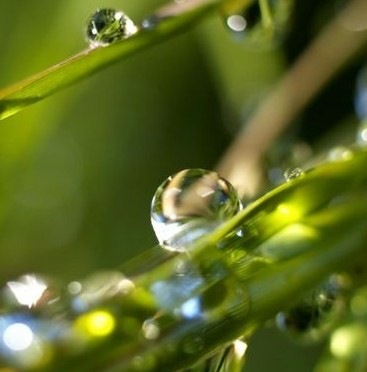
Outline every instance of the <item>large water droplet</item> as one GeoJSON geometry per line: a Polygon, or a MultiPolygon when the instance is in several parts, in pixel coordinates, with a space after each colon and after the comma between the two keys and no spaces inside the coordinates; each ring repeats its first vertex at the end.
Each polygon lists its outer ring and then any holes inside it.
{"type": "Polygon", "coordinates": [[[276,319],[276,323],[279,329],[300,340],[308,342],[313,341],[317,341],[321,339],[331,330],[333,325],[338,321],[345,307],[344,291],[345,281],[342,276],[332,275],[327,282],[311,293],[306,297],[297,305],[289,310],[277,314],[276,319]]]}
{"type": "Polygon", "coordinates": [[[98,9],[95,13],[91,15],[87,22],[86,35],[88,41],[91,47],[104,46],[117,41],[128,37],[136,33],[138,29],[130,18],[126,16],[123,12],[113,9],[107,8],[105,9],[98,9]]]}
{"type": "Polygon", "coordinates": [[[222,222],[228,220],[236,214],[242,209],[242,205],[235,189],[229,182],[222,178],[216,173],[212,171],[199,169],[184,170],[170,177],[160,185],[153,198],[151,209],[151,221],[156,235],[160,243],[172,250],[182,251],[185,247],[217,226],[222,222]]]}

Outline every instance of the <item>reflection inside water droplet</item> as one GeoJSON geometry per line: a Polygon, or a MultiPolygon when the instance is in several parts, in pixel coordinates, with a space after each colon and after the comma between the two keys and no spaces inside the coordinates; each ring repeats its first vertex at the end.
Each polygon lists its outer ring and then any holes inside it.
{"type": "Polygon", "coordinates": [[[107,8],[98,10],[87,20],[86,37],[91,47],[104,46],[135,34],[138,30],[133,21],[122,12],[114,9],[107,8]]]}
{"type": "Polygon", "coordinates": [[[177,250],[183,250],[185,246],[190,244],[197,239],[216,227],[220,223],[229,219],[238,213],[242,208],[242,204],[235,189],[229,182],[222,178],[216,172],[200,169],[188,169],[180,172],[168,178],[157,190],[152,201],[151,212],[151,221],[156,235],[160,243],[167,246],[168,249],[177,250]]]}

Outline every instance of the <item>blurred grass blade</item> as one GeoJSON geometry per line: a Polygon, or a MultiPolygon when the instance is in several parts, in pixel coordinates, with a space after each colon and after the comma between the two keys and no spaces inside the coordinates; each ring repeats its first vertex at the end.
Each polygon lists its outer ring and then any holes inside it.
{"type": "Polygon", "coordinates": [[[220,1],[216,0],[192,1],[193,6],[184,7],[181,11],[178,6],[166,7],[148,19],[154,20],[152,27],[138,31],[138,33],[128,38],[104,47],[86,50],[27,79],[0,91],[0,120],[13,115],[29,105],[33,104],[54,93],[87,77],[109,65],[168,38],[179,32],[184,30],[215,8],[220,1]]]}

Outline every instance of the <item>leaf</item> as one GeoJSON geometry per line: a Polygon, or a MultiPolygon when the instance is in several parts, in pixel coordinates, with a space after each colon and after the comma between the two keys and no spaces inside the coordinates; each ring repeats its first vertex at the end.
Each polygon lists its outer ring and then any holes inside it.
{"type": "Polygon", "coordinates": [[[83,51],[70,58],[24,80],[0,91],[0,120],[13,115],[29,105],[33,104],[75,83],[120,60],[158,43],[186,29],[214,9],[219,2],[218,0],[191,1],[190,6],[180,7],[174,5],[164,8],[148,19],[155,21],[150,28],[142,29],[132,36],[104,47],[100,47],[83,51]]]}

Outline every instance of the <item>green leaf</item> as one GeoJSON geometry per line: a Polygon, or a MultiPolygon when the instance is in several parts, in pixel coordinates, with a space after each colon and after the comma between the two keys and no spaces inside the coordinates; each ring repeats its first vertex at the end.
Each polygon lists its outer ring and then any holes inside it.
{"type": "Polygon", "coordinates": [[[152,28],[142,29],[132,36],[104,47],[100,47],[83,51],[70,58],[24,80],[0,91],[0,120],[13,115],[29,105],[33,104],[83,79],[120,60],[158,43],[188,28],[213,10],[220,2],[216,0],[206,0],[204,1],[194,2],[194,6],[190,6],[178,12],[175,6],[164,8],[151,18],[156,22],[152,28]]]}

